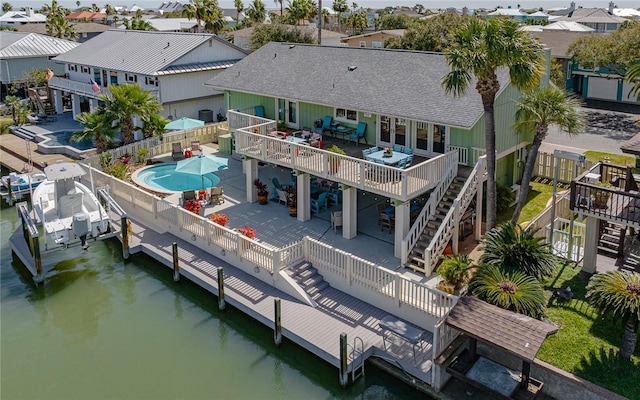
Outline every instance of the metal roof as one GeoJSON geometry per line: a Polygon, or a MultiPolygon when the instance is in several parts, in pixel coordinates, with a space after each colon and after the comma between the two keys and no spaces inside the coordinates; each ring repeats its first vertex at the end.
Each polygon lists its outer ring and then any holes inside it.
{"type": "MultiPolygon", "coordinates": [[[[73,23],[74,29],[78,34],[85,33],[97,33],[106,31],[111,29],[110,26],[93,22],[76,22],[78,23],[73,23]]],[[[25,24],[15,27],[18,32],[24,32],[37,33],[41,34],[46,35],[46,24],[28,23],[30,24],[25,24]]]]}
{"type": "Polygon", "coordinates": [[[609,14],[607,10],[600,8],[578,8],[568,15],[557,19],[559,21],[573,21],[583,23],[621,23],[627,20],[624,18],[609,14]]]}
{"type": "Polygon", "coordinates": [[[98,68],[149,75],[153,75],[157,72],[162,71],[199,46],[210,40],[217,41],[219,45],[230,46],[243,53],[244,51],[212,34],[198,33],[179,33],[121,30],[109,30],[89,40],[73,50],[56,57],[53,61],[85,65],[98,68]]]}
{"type": "Polygon", "coordinates": [[[42,23],[46,22],[46,15],[39,13],[34,13],[30,15],[28,11],[8,11],[0,16],[0,22],[11,23],[42,23]]]}
{"type": "Polygon", "coordinates": [[[170,66],[161,71],[156,72],[155,75],[168,75],[172,74],[202,71],[221,69],[229,68],[240,60],[231,60],[229,61],[212,62],[202,63],[198,63],[183,65],[170,66]]]}
{"type": "Polygon", "coordinates": [[[11,58],[24,58],[44,56],[55,56],[69,51],[79,46],[79,43],[35,33],[0,31],[0,58],[4,59],[11,58]]]}
{"type": "MultiPolygon", "coordinates": [[[[217,89],[225,89],[336,107],[342,107],[375,114],[390,115],[469,129],[473,127],[484,113],[480,97],[475,90],[475,81],[470,82],[466,94],[459,97],[446,94],[441,84],[443,78],[450,71],[443,54],[414,51],[292,44],[272,42],[262,47],[205,83],[217,89]]],[[[508,72],[502,69],[498,74],[502,90],[509,85],[508,72]]]]}
{"type": "Polygon", "coordinates": [[[502,349],[526,361],[533,361],[543,342],[547,336],[558,331],[557,326],[517,313],[502,309],[471,296],[465,296],[459,298],[456,304],[451,310],[445,321],[446,324],[476,339],[502,349]]]}

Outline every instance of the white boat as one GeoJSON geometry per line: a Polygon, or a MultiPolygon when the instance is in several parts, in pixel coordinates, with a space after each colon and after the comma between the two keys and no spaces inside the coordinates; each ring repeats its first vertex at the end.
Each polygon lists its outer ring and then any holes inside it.
{"type": "Polygon", "coordinates": [[[10,186],[12,193],[28,190],[36,187],[46,179],[46,175],[40,172],[19,174],[14,172],[12,172],[8,175],[0,178],[0,185],[6,192],[10,186]]]}
{"type": "Polygon", "coordinates": [[[34,190],[32,198],[32,205],[38,222],[42,224],[47,235],[58,245],[67,245],[74,242],[81,241],[84,247],[87,238],[91,237],[96,238],[101,234],[108,232],[110,219],[106,211],[91,190],[75,179],[85,174],[84,169],[78,163],[57,163],[45,168],[45,174],[47,179],[34,190]]]}

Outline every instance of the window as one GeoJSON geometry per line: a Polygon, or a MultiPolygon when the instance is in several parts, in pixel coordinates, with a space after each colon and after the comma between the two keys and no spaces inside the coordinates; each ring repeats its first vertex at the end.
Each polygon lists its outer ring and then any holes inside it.
{"type": "Polygon", "coordinates": [[[364,48],[366,47],[366,41],[360,41],[359,43],[359,47],[364,48]]]}
{"type": "Polygon", "coordinates": [[[335,118],[339,120],[350,121],[358,122],[357,121],[357,111],[343,108],[336,108],[335,111],[335,118]]]}
{"type": "Polygon", "coordinates": [[[145,84],[151,86],[156,86],[157,88],[158,84],[157,77],[151,77],[147,76],[146,78],[145,76],[145,84]]]}
{"type": "Polygon", "coordinates": [[[98,85],[102,85],[101,76],[101,71],[100,69],[94,68],[94,80],[98,85]]]}
{"type": "Polygon", "coordinates": [[[90,72],[90,68],[86,66],[81,66],[81,72],[84,73],[89,74],[90,72]]]}
{"type": "Polygon", "coordinates": [[[68,67],[69,71],[72,71],[77,72],[77,65],[73,64],[69,64],[68,67]]]}
{"type": "Polygon", "coordinates": [[[372,44],[372,48],[374,48],[378,49],[383,48],[382,42],[377,41],[373,41],[372,44]]]}
{"type": "Polygon", "coordinates": [[[117,85],[118,83],[118,77],[117,72],[113,71],[110,71],[110,84],[113,85],[117,85]]]}
{"type": "Polygon", "coordinates": [[[125,80],[128,82],[137,82],[137,75],[133,74],[125,74],[125,80]]]}

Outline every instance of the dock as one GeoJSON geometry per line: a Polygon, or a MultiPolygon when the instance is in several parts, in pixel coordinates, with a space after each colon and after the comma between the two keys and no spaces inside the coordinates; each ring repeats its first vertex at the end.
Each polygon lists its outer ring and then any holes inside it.
{"type": "Polygon", "coordinates": [[[0,135],[0,164],[12,171],[21,173],[44,169],[43,165],[55,163],[58,159],[64,162],[73,162],[74,160],[62,154],[43,154],[36,152],[37,145],[34,141],[27,140],[13,134],[0,135]],[[31,158],[29,160],[29,153],[31,158]]]}

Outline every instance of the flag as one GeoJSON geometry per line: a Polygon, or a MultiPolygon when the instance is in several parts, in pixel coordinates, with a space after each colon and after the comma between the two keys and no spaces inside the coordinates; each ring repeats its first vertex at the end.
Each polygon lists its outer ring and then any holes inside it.
{"type": "Polygon", "coordinates": [[[99,94],[101,91],[101,89],[97,83],[92,79],[91,79],[89,83],[92,85],[92,91],[97,94],[99,94]]]}
{"type": "Polygon", "coordinates": [[[53,71],[49,69],[47,69],[45,78],[47,82],[51,79],[54,75],[53,71]]]}

